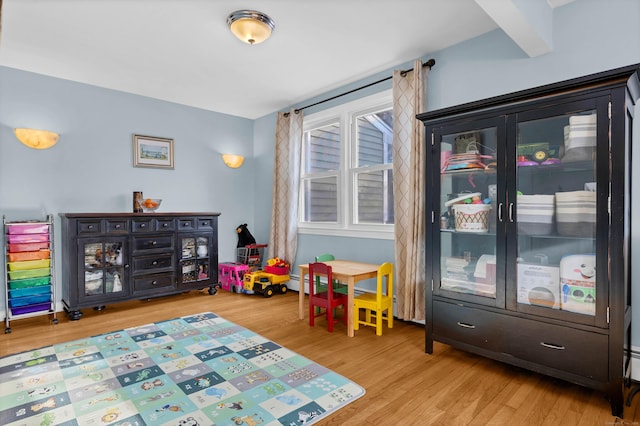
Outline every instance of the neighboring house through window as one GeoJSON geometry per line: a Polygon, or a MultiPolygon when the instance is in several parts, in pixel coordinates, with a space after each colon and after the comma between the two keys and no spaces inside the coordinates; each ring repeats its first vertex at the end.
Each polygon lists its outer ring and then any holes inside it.
{"type": "Polygon", "coordinates": [[[393,124],[392,95],[390,90],[309,115],[304,118],[300,196],[299,232],[329,235],[393,238],[394,215],[393,210],[393,124]]]}

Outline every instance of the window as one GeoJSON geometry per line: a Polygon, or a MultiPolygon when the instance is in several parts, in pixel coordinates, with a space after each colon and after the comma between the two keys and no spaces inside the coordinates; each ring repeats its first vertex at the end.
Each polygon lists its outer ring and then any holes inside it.
{"type": "Polygon", "coordinates": [[[393,119],[391,90],[304,117],[300,195],[300,209],[299,230],[303,233],[320,233],[324,235],[371,236],[378,238],[392,238],[394,218],[393,205],[393,119]]]}

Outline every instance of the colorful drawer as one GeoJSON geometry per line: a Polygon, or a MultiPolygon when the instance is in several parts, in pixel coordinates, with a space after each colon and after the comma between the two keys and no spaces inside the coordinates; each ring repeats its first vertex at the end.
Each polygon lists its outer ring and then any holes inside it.
{"type": "Polygon", "coordinates": [[[23,223],[19,224],[7,224],[8,231],[6,232],[10,235],[27,234],[49,234],[49,225],[40,223],[34,224],[23,223]]]}
{"type": "Polygon", "coordinates": [[[33,260],[17,262],[11,262],[7,263],[9,271],[18,271],[35,269],[46,268],[50,268],[50,259],[41,259],[39,260],[33,260]]]}
{"type": "Polygon", "coordinates": [[[20,298],[30,296],[45,295],[49,295],[51,291],[50,286],[46,285],[45,286],[41,286],[21,288],[9,290],[10,301],[16,298],[20,298]]]}
{"type": "Polygon", "coordinates": [[[43,295],[37,295],[24,297],[12,298],[8,300],[9,306],[13,308],[13,307],[17,307],[30,305],[41,304],[46,302],[50,302],[52,296],[48,293],[43,295]]]}
{"type": "Polygon", "coordinates": [[[42,276],[44,277],[31,278],[12,280],[9,281],[9,290],[40,286],[47,286],[50,284],[51,280],[50,276],[42,276]]]}
{"type": "Polygon", "coordinates": [[[12,243],[8,244],[8,248],[10,253],[26,252],[43,250],[49,248],[49,242],[36,242],[34,243],[12,243]]]}
{"type": "Polygon", "coordinates": [[[7,237],[10,244],[17,243],[28,243],[49,242],[49,234],[8,234],[7,237]]]}
{"type": "Polygon", "coordinates": [[[13,316],[28,314],[38,312],[47,311],[51,310],[51,302],[49,302],[23,306],[19,307],[11,308],[11,312],[13,316]]]}
{"type": "Polygon", "coordinates": [[[9,276],[10,280],[16,280],[28,278],[46,277],[50,275],[50,268],[40,268],[38,269],[33,269],[12,271],[8,271],[9,276]]]}
{"type": "Polygon", "coordinates": [[[35,260],[50,259],[50,249],[44,249],[46,250],[30,251],[12,253],[8,253],[9,262],[19,262],[24,261],[35,260]]]}

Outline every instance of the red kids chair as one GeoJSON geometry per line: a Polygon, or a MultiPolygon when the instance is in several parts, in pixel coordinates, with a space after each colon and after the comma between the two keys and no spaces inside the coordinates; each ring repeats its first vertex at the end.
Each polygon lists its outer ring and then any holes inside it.
{"type": "Polygon", "coordinates": [[[328,331],[333,332],[334,323],[339,321],[335,319],[334,309],[341,305],[344,307],[344,314],[342,320],[347,325],[349,311],[348,306],[348,295],[335,292],[332,273],[332,269],[329,265],[319,262],[309,264],[309,306],[310,326],[314,326],[315,317],[319,316],[326,315],[328,326],[328,331]],[[316,275],[323,275],[327,277],[327,282],[326,291],[315,292],[316,275]],[[315,313],[315,307],[323,308],[324,312],[315,313]]]}

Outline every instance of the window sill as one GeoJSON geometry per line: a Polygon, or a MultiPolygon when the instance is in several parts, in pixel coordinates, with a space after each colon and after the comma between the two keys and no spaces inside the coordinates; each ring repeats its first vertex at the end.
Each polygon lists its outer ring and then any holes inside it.
{"type": "Polygon", "coordinates": [[[395,238],[394,227],[385,227],[382,229],[379,227],[375,227],[349,228],[351,229],[344,228],[320,226],[299,225],[298,230],[298,234],[319,235],[331,237],[337,236],[338,237],[363,238],[373,239],[392,240],[395,238]]]}

